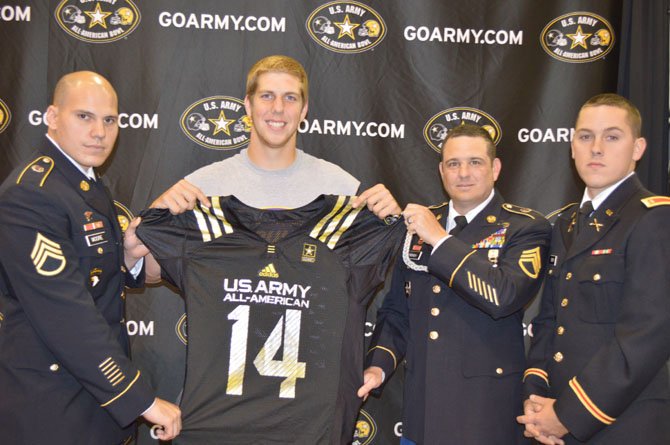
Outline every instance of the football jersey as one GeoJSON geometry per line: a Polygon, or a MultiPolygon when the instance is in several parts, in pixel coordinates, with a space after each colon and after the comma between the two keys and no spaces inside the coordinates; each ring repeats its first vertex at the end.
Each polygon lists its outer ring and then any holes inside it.
{"type": "Polygon", "coordinates": [[[188,325],[187,369],[182,401],[183,429],[175,444],[294,444],[349,443],[360,404],[356,392],[362,382],[366,305],[384,279],[390,263],[405,229],[401,222],[380,220],[366,209],[353,209],[350,204],[353,197],[323,195],[310,204],[294,210],[261,210],[249,207],[233,197],[211,197],[212,209],[201,206],[180,215],[171,215],[167,210],[153,209],[144,212],[137,233],[161,265],[164,278],[180,288],[185,296],[188,325]]]}

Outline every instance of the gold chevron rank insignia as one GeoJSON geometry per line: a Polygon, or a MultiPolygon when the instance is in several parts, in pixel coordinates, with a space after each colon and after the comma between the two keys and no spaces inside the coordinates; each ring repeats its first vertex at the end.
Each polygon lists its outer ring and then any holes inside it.
{"type": "Polygon", "coordinates": [[[520,258],[518,263],[523,272],[528,276],[533,279],[537,279],[541,268],[541,263],[540,248],[536,246],[536,248],[528,250],[523,251],[520,258]]]}
{"type": "Polygon", "coordinates": [[[38,231],[36,238],[31,254],[31,258],[38,274],[45,276],[53,276],[58,274],[66,267],[66,259],[63,253],[61,246],[57,243],[47,238],[38,231]]]}
{"type": "Polygon", "coordinates": [[[275,268],[274,264],[270,263],[259,272],[258,276],[260,277],[279,278],[279,275],[275,268]]]}

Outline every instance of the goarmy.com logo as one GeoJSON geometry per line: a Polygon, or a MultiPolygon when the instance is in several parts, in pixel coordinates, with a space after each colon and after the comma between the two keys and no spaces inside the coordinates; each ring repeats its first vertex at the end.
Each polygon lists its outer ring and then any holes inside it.
{"type": "Polygon", "coordinates": [[[248,143],[252,124],[250,117],[245,114],[244,104],[242,100],[226,96],[212,96],[197,101],[189,106],[180,117],[180,125],[183,132],[192,140],[202,146],[211,149],[224,150],[237,148],[248,143]]]}
{"type": "Polygon", "coordinates": [[[353,438],[352,445],[366,445],[371,443],[375,436],[377,431],[376,423],[369,413],[362,409],[359,412],[359,416],[357,420],[353,438]]]}
{"type": "Polygon", "coordinates": [[[7,127],[8,126],[11,119],[11,113],[8,107],[2,99],[0,99],[0,133],[2,133],[7,127]]]}
{"type": "Polygon", "coordinates": [[[478,109],[465,107],[457,107],[444,110],[434,115],[426,124],[423,131],[425,139],[429,146],[440,154],[442,143],[446,137],[449,130],[457,126],[467,123],[478,125],[482,127],[488,131],[494,143],[497,144],[500,140],[502,135],[501,128],[497,121],[490,115],[478,109]]]}
{"type": "Polygon", "coordinates": [[[613,49],[615,40],[613,29],[610,23],[601,16],[588,12],[573,12],[559,17],[550,22],[543,30],[540,37],[542,47],[551,56],[562,61],[572,63],[587,63],[604,57],[613,49]]]}
{"type": "Polygon", "coordinates": [[[359,53],[372,49],[382,41],[386,34],[386,26],[380,15],[370,7],[354,1],[336,1],[325,4],[313,11],[306,21],[306,26],[310,35],[318,44],[331,51],[342,53],[359,53]]]}
{"type": "Polygon", "coordinates": [[[59,4],[54,13],[56,20],[63,30],[72,36],[80,40],[91,43],[108,43],[126,37],[136,29],[141,19],[140,11],[134,3],[130,0],[62,0],[59,4]]]}

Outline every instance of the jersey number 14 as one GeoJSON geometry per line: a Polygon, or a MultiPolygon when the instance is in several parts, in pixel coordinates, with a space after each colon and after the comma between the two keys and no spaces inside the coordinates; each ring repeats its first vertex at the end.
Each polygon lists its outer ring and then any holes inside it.
{"type": "MultiPolygon", "coordinates": [[[[285,315],[281,316],[259,352],[253,362],[260,375],[285,378],[280,385],[279,398],[295,398],[296,379],[305,377],[306,363],[298,361],[301,321],[301,310],[287,309],[285,315]],[[283,356],[281,360],[273,359],[283,344],[283,356]]],[[[246,363],[249,326],[250,305],[241,305],[228,314],[228,320],[236,320],[232,327],[227,388],[226,393],[230,395],[242,395],[246,363]]]]}

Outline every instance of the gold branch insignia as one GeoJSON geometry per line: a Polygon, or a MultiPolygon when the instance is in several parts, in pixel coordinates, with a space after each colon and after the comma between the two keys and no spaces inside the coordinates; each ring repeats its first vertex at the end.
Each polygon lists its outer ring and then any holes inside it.
{"type": "Polygon", "coordinates": [[[536,246],[534,249],[524,250],[521,255],[518,264],[522,271],[528,276],[533,279],[537,279],[541,268],[541,263],[540,248],[536,246]]]}

